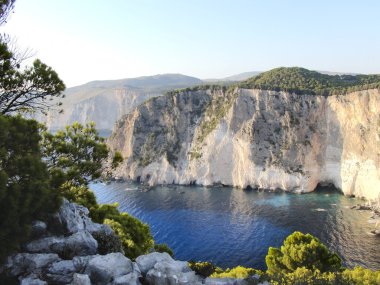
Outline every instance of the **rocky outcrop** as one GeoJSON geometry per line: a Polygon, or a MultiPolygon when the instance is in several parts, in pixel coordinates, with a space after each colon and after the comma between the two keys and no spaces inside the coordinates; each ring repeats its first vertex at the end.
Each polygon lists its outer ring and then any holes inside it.
{"type": "Polygon", "coordinates": [[[119,252],[108,252],[104,255],[100,255],[95,234],[102,233],[106,236],[115,235],[110,227],[92,222],[88,215],[88,208],[64,200],[63,204],[56,215],[51,217],[47,224],[41,221],[35,221],[32,226],[32,240],[22,246],[23,252],[10,256],[1,270],[10,276],[18,277],[21,284],[75,284],[79,285],[90,284],[130,284],[128,283],[112,283],[122,277],[135,280],[135,284],[139,284],[140,270],[132,265],[132,261],[119,252]]]}
{"type": "MultiPolygon", "coordinates": [[[[104,230],[106,235],[114,235],[113,231],[108,227],[99,224],[93,223],[89,217],[87,208],[69,202],[65,200],[58,213],[51,218],[48,224],[41,221],[34,222],[32,230],[34,239],[23,246],[24,251],[8,257],[6,263],[0,268],[0,272],[19,279],[21,285],[46,285],[50,284],[59,285],[69,284],[74,285],[139,285],[143,284],[152,285],[186,285],[215,284],[227,285],[232,284],[246,284],[244,280],[238,279],[219,279],[214,282],[212,278],[203,279],[190,269],[187,262],[174,260],[169,254],[154,252],[138,257],[134,263],[120,252],[108,252],[100,255],[97,242],[92,235],[104,230]]],[[[111,245],[109,249],[115,249],[111,245]]]]}
{"type": "Polygon", "coordinates": [[[246,188],[279,189],[301,193],[313,191],[319,184],[332,184],[346,194],[365,198],[378,202],[380,198],[380,160],[379,156],[380,142],[380,91],[376,89],[331,96],[299,95],[291,93],[250,89],[241,89],[227,90],[223,88],[174,92],[166,96],[155,98],[141,105],[120,120],[116,125],[108,143],[115,150],[121,151],[126,159],[115,175],[152,184],[194,184],[206,185],[221,184],[246,188]]]}

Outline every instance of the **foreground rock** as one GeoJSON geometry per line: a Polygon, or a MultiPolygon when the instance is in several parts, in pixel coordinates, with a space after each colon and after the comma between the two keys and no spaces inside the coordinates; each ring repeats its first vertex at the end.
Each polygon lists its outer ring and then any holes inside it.
{"type": "Polygon", "coordinates": [[[190,269],[187,262],[181,261],[177,261],[171,258],[169,254],[165,253],[151,253],[151,254],[140,256],[135,260],[140,269],[145,279],[148,284],[162,285],[181,284],[202,284],[202,278],[196,275],[195,272],[190,269]]]}
{"type": "MultiPolygon", "coordinates": [[[[58,212],[47,225],[40,221],[34,222],[32,231],[34,239],[23,246],[24,252],[15,254],[9,257],[7,261],[0,270],[12,277],[16,277],[24,285],[46,285],[50,284],[59,285],[143,285],[190,285],[213,284],[228,285],[232,284],[245,285],[246,280],[225,278],[221,279],[203,279],[190,269],[187,262],[174,260],[169,254],[155,252],[140,256],[133,262],[120,252],[107,252],[103,255],[99,254],[98,244],[95,238],[99,232],[103,232],[105,236],[112,236],[116,239],[112,230],[107,226],[93,223],[88,216],[88,210],[84,207],[65,201],[58,212]]],[[[110,247],[114,250],[115,246],[110,247]]]]}
{"type": "Polygon", "coordinates": [[[113,253],[106,252],[106,255],[99,255],[98,247],[98,243],[92,234],[99,233],[103,233],[103,235],[116,237],[112,230],[108,226],[93,223],[88,216],[89,212],[87,208],[67,201],[66,199],[58,212],[53,216],[47,224],[41,221],[37,221],[32,224],[32,236],[33,240],[27,243],[22,247],[24,252],[10,256],[1,270],[7,273],[9,276],[18,277],[21,284],[75,284],[79,285],[90,284],[111,284],[115,280],[125,275],[133,274],[138,285],[138,279],[141,275],[137,267],[132,267],[132,261],[119,252],[113,253]]]}

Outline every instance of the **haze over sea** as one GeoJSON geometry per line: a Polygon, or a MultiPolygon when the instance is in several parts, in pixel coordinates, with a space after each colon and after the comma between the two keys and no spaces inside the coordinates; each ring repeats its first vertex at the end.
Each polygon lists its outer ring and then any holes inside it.
{"type": "Polygon", "coordinates": [[[287,236],[297,230],[317,237],[331,249],[341,256],[345,265],[351,267],[358,265],[373,269],[380,270],[380,252],[378,248],[379,237],[370,234],[371,226],[369,221],[372,212],[350,209],[360,201],[346,197],[330,188],[319,188],[316,192],[300,195],[281,192],[249,191],[228,187],[160,186],[146,192],[141,185],[130,182],[113,182],[107,185],[99,183],[90,185],[100,203],[111,203],[118,202],[121,211],[125,211],[149,224],[153,235],[157,243],[167,243],[174,251],[176,259],[184,260],[210,261],[222,267],[247,266],[259,269],[265,269],[265,258],[269,246],[279,247],[287,236]]]}

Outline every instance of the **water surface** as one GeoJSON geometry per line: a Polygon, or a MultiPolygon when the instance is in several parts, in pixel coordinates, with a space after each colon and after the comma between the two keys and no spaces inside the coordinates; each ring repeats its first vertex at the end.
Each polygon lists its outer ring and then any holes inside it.
{"type": "Polygon", "coordinates": [[[337,192],[325,190],[303,195],[284,193],[249,191],[227,187],[160,186],[146,192],[138,184],[130,182],[120,183],[114,182],[108,185],[99,183],[91,185],[97,197],[99,203],[111,203],[118,202],[120,210],[127,212],[149,224],[153,235],[157,243],[167,243],[174,251],[176,259],[210,261],[222,267],[233,267],[239,265],[265,269],[265,257],[270,246],[279,247],[287,236],[297,230],[314,235],[342,257],[346,266],[360,265],[373,269],[380,269],[380,238],[369,234],[374,225],[368,222],[372,212],[354,210],[350,208],[361,201],[346,197],[337,192]]]}

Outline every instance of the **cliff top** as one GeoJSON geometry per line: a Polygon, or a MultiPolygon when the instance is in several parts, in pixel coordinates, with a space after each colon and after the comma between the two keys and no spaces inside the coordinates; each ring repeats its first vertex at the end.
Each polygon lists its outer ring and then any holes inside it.
{"type": "Polygon", "coordinates": [[[238,87],[250,89],[258,89],[280,91],[284,91],[298,94],[319,95],[337,95],[367,89],[380,88],[380,75],[330,75],[321,73],[298,67],[285,68],[287,67],[280,67],[260,74],[238,84],[238,87]]]}

